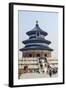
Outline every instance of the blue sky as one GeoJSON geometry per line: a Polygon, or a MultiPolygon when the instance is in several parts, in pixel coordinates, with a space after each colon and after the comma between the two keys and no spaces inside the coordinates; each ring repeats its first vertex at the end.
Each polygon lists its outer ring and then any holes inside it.
{"type": "MultiPolygon", "coordinates": [[[[36,23],[36,21],[37,19],[40,27],[41,28],[49,34],[45,37],[45,38],[50,41],[53,42],[48,46],[50,47],[55,50],[52,52],[52,56],[55,58],[59,57],[58,56],[58,13],[56,12],[45,12],[37,11],[39,12],[31,11],[18,11],[18,23],[19,29],[18,27],[19,37],[19,49],[23,47],[25,45],[21,42],[24,40],[28,39],[28,36],[26,34],[27,31],[29,31],[34,28],[34,27],[36,23]]],[[[22,56],[22,54],[19,50],[19,58],[23,57],[22,56]]]]}

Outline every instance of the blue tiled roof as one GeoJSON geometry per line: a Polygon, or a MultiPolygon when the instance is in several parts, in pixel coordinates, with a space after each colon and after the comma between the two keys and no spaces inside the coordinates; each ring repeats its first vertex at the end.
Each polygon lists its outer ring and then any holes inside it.
{"type": "Polygon", "coordinates": [[[32,46],[28,46],[20,49],[20,51],[31,50],[44,50],[53,51],[53,49],[49,48],[49,47],[37,45],[30,45],[32,46]]]}
{"type": "Polygon", "coordinates": [[[31,43],[43,43],[50,44],[51,42],[45,39],[39,38],[34,38],[36,39],[32,39],[24,40],[23,42],[24,44],[31,43]]]}
{"type": "Polygon", "coordinates": [[[20,49],[20,51],[26,51],[26,50],[48,50],[48,51],[53,51],[53,49],[51,49],[48,45],[52,42],[48,40],[46,40],[44,36],[46,36],[48,33],[42,30],[39,26],[37,22],[34,28],[30,31],[27,32],[26,34],[31,36],[29,36],[29,39],[22,41],[25,44],[25,47],[20,49]],[[42,35],[38,35],[38,33],[42,35]],[[35,35],[32,35],[32,34],[35,34],[35,35]],[[38,32],[36,33],[36,32],[38,32]],[[40,33],[39,32],[40,32],[40,33]],[[37,34],[37,35],[36,35],[37,34]]]}
{"type": "Polygon", "coordinates": [[[37,32],[41,32],[39,33],[45,36],[48,34],[48,33],[41,29],[37,23],[34,28],[26,33],[27,35],[31,35],[36,33],[37,32]]]}

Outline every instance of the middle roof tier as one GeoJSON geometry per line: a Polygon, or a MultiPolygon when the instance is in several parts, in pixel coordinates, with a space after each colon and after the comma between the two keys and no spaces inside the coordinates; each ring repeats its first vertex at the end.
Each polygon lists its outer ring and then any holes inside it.
{"type": "Polygon", "coordinates": [[[44,43],[49,45],[51,42],[51,41],[41,38],[34,38],[36,39],[32,38],[34,39],[29,39],[22,41],[24,44],[33,43],[44,43]]]}

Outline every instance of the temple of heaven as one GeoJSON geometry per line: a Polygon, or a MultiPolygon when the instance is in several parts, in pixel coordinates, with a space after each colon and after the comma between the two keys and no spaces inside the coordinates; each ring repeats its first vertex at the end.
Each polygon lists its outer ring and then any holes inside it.
{"type": "Polygon", "coordinates": [[[45,39],[45,35],[46,36],[49,34],[43,30],[39,27],[38,21],[36,21],[36,23],[35,27],[31,30],[25,33],[29,36],[29,39],[23,41],[24,46],[25,44],[24,48],[21,48],[20,51],[22,51],[22,55],[24,58],[27,57],[44,57],[46,54],[47,57],[51,57],[51,52],[54,50],[50,48],[49,45],[50,43],[51,45],[51,41],[45,39]]]}

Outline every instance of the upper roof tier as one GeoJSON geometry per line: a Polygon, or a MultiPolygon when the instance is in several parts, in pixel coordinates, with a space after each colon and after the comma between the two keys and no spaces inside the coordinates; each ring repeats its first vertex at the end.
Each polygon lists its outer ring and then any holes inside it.
{"type": "Polygon", "coordinates": [[[40,32],[40,34],[46,36],[48,33],[43,30],[39,27],[38,21],[36,21],[36,24],[34,28],[26,33],[28,35],[36,34],[36,32],[40,32]]]}

